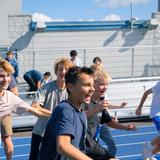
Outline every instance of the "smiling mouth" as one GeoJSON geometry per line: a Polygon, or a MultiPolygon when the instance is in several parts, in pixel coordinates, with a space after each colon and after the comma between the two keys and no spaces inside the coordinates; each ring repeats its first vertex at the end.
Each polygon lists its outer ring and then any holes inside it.
{"type": "Polygon", "coordinates": [[[91,98],[91,95],[87,95],[84,97],[88,98],[91,98]]]}
{"type": "Polygon", "coordinates": [[[61,78],[65,78],[65,76],[60,76],[61,78]]]}

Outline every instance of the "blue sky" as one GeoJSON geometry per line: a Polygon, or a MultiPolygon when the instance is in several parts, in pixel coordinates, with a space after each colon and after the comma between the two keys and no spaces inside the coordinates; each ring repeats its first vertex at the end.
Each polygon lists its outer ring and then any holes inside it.
{"type": "Polygon", "coordinates": [[[25,14],[41,13],[55,20],[55,21],[59,19],[63,21],[70,21],[91,20],[118,20],[122,19],[125,20],[129,20],[131,15],[130,6],[131,2],[132,3],[133,13],[133,17],[135,17],[140,20],[146,20],[151,18],[152,13],[157,11],[158,0],[22,0],[22,12],[25,14]]]}

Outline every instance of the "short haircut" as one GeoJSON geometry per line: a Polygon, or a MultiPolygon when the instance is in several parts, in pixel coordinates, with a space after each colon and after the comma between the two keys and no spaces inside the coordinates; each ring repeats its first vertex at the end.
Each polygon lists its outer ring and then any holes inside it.
{"type": "MultiPolygon", "coordinates": [[[[75,85],[76,83],[79,79],[81,74],[84,73],[88,75],[93,76],[94,75],[94,71],[90,68],[86,67],[79,67],[75,66],[77,67],[73,67],[69,69],[65,76],[65,82],[67,87],[67,83],[68,85],[69,83],[75,85]]],[[[68,88],[66,88],[68,93],[69,94],[70,94],[70,90],[69,92],[68,88]]]]}
{"type": "Polygon", "coordinates": [[[51,75],[52,74],[48,71],[44,73],[44,76],[46,76],[50,77],[51,75]]]}
{"type": "Polygon", "coordinates": [[[95,62],[98,61],[101,63],[102,62],[100,58],[101,57],[94,57],[93,62],[93,63],[97,63],[95,62]]]}
{"type": "Polygon", "coordinates": [[[71,50],[70,53],[71,58],[73,56],[77,56],[77,54],[78,54],[76,50],[71,50]]]}
{"type": "Polygon", "coordinates": [[[99,80],[104,80],[110,82],[111,80],[111,76],[104,70],[98,70],[98,69],[94,71],[94,81],[99,80]]]}
{"type": "Polygon", "coordinates": [[[91,64],[90,68],[96,71],[97,70],[104,70],[104,68],[102,64],[96,64],[96,63],[92,65],[91,64]]]}
{"type": "Polygon", "coordinates": [[[6,54],[9,55],[13,55],[13,52],[9,50],[6,54]]]}
{"type": "Polygon", "coordinates": [[[63,64],[65,66],[63,67],[70,68],[74,66],[74,65],[72,61],[70,59],[66,58],[64,58],[57,60],[57,61],[54,66],[54,69],[55,75],[58,69],[58,65],[60,64],[63,64]]]}
{"type": "Polygon", "coordinates": [[[14,73],[14,69],[10,64],[9,62],[3,59],[0,59],[0,68],[2,68],[9,74],[10,74],[14,73]]]}

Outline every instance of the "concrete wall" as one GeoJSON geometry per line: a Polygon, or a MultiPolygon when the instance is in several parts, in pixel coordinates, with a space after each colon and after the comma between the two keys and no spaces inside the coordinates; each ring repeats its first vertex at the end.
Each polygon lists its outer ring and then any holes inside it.
{"type": "Polygon", "coordinates": [[[69,57],[69,51],[72,49],[76,49],[79,53],[79,57],[83,59],[85,65],[89,66],[92,64],[92,60],[94,56],[100,56],[107,71],[111,74],[113,78],[127,77],[131,77],[147,76],[147,73],[144,74],[145,66],[146,64],[153,65],[153,54],[158,49],[148,48],[138,48],[138,46],[145,46],[156,45],[155,34],[160,28],[150,30],[146,29],[133,29],[135,30],[127,29],[112,30],[80,31],[59,31],[45,32],[39,33],[35,31],[30,31],[31,15],[20,15],[18,16],[9,16],[9,37],[10,49],[14,50],[17,49],[18,51],[18,61],[19,59],[21,78],[24,72],[32,68],[35,68],[43,72],[48,70],[53,72],[53,64],[57,58],[65,57],[69,57]],[[123,47],[132,47],[136,45],[136,49],[123,47]],[[134,58],[134,64],[132,61],[134,58]]]}
{"type": "Polygon", "coordinates": [[[9,21],[8,15],[19,14],[20,14],[21,10],[21,4],[22,6],[21,0],[0,0],[0,28],[1,32],[0,37],[0,47],[6,46],[6,47],[10,45],[9,42],[9,26],[8,19],[9,21]]]}

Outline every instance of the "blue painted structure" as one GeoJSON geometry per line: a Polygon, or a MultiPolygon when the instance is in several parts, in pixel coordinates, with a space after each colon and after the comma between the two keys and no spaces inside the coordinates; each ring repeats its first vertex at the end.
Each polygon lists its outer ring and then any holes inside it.
{"type": "MultiPolygon", "coordinates": [[[[44,31],[48,32],[51,31],[73,31],[80,30],[78,31],[89,30],[98,30],[121,29],[130,29],[132,26],[134,29],[147,28],[148,28],[147,20],[140,20],[136,21],[132,24],[131,25],[131,21],[127,20],[122,20],[120,21],[93,21],[73,22],[45,22],[46,28],[45,26],[44,31]]],[[[37,22],[33,22],[32,20],[31,25],[31,30],[35,31],[37,28],[37,22]]]]}

